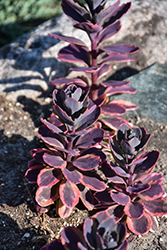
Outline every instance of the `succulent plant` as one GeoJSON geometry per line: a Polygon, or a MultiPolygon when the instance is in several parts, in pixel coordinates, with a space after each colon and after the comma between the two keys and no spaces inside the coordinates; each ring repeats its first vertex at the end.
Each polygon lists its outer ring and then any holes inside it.
{"type": "Polygon", "coordinates": [[[98,117],[99,113],[99,109],[95,104],[89,108],[90,105],[88,96],[86,92],[72,84],[65,88],[59,91],[55,90],[53,94],[54,102],[54,110],[57,115],[52,114],[49,122],[43,119],[41,119],[44,125],[39,128],[39,133],[47,148],[42,148],[34,149],[30,152],[33,158],[29,163],[29,168],[26,173],[26,179],[31,182],[37,183],[39,187],[36,193],[36,200],[39,206],[37,210],[46,212],[45,208],[57,201],[57,209],[58,213],[61,217],[65,217],[69,216],[72,210],[77,204],[80,198],[88,209],[90,210],[94,207],[92,194],[90,190],[99,191],[105,190],[105,184],[95,170],[105,159],[105,154],[95,146],[102,141],[105,132],[100,128],[89,128],[98,117]]]}
{"type": "Polygon", "coordinates": [[[162,174],[152,172],[157,161],[159,157],[159,151],[153,151],[151,152],[143,152],[128,165],[128,168],[124,169],[118,165],[110,164],[105,161],[102,165],[102,170],[105,175],[110,182],[108,188],[102,192],[95,193],[95,196],[99,202],[96,207],[104,206],[109,207],[107,211],[111,214],[115,214],[115,219],[119,221],[123,216],[126,221],[128,229],[135,234],[146,234],[151,228],[153,231],[157,230],[158,225],[155,216],[161,216],[167,214],[167,199],[163,198],[164,192],[162,185],[163,178],[162,174]]]}
{"type": "Polygon", "coordinates": [[[119,19],[129,10],[131,3],[128,3],[120,5],[120,1],[115,2],[115,3],[107,8],[105,6],[107,0],[101,1],[86,1],[87,6],[71,0],[62,0],[62,8],[65,14],[75,23],[74,27],[82,30],[86,32],[90,40],[91,45],[90,48],[80,39],[58,34],[49,34],[54,38],[71,43],[59,51],[58,58],[63,61],[73,63],[80,63],[85,66],[70,69],[79,72],[84,72],[87,76],[87,81],[85,78],[79,77],[71,79],[61,78],[51,81],[51,84],[56,85],[56,86],[74,83],[83,88],[90,87],[90,96],[94,103],[101,107],[102,114],[111,116],[105,117],[101,117],[101,121],[106,125],[112,129],[117,129],[119,125],[126,121],[122,118],[113,116],[123,115],[128,110],[136,109],[137,106],[128,101],[118,100],[108,102],[108,98],[116,94],[127,93],[133,94],[137,91],[129,86],[130,82],[128,81],[121,81],[109,80],[106,82],[102,81],[102,77],[110,71],[112,62],[118,62],[133,61],[134,59],[128,56],[138,51],[139,48],[131,45],[119,44],[105,45],[104,43],[120,30],[121,26],[119,19]]]}
{"type": "Polygon", "coordinates": [[[128,247],[128,243],[126,239],[126,226],[122,223],[118,223],[105,211],[98,213],[94,216],[86,220],[83,225],[79,225],[77,228],[73,227],[68,227],[63,229],[61,233],[61,241],[59,240],[53,241],[52,243],[41,248],[41,250],[65,250],[63,249],[70,250],[126,250],[128,247]]]}
{"type": "Polygon", "coordinates": [[[118,129],[116,135],[110,137],[110,144],[111,152],[116,162],[123,167],[126,167],[126,165],[130,164],[134,159],[143,149],[146,145],[149,140],[151,135],[146,133],[148,132],[143,128],[135,127],[131,127],[130,125],[126,124],[122,124],[118,129]]]}

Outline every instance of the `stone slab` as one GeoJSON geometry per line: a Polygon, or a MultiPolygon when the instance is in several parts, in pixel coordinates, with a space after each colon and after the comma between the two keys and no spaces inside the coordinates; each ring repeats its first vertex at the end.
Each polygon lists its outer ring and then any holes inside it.
{"type": "Polygon", "coordinates": [[[119,99],[128,100],[139,106],[138,110],[128,112],[128,114],[135,116],[137,115],[141,118],[146,118],[159,122],[163,122],[167,123],[167,65],[156,63],[155,64],[137,74],[125,79],[131,82],[130,86],[136,88],[138,93],[134,94],[125,94],[113,97],[112,99],[119,99]]]}

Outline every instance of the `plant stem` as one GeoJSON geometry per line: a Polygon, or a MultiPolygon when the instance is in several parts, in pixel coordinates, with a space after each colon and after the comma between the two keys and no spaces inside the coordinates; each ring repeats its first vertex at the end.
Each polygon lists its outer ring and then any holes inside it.
{"type": "MultiPolygon", "coordinates": [[[[95,72],[91,74],[92,83],[91,98],[92,100],[96,100],[98,97],[98,93],[97,78],[97,72],[95,72]]],[[[91,47],[92,63],[92,67],[95,66],[97,66],[97,48],[96,43],[95,41],[91,41],[91,47]]]]}

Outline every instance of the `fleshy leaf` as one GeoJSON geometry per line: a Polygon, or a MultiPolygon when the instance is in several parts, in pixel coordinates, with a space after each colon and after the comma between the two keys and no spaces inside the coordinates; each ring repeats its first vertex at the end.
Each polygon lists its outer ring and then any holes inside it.
{"type": "Polygon", "coordinates": [[[151,187],[145,191],[140,193],[139,196],[140,198],[148,201],[148,200],[152,201],[150,200],[154,200],[161,197],[164,193],[164,191],[161,185],[157,183],[153,184],[151,184],[151,187]]]}
{"type": "Polygon", "coordinates": [[[62,0],[62,8],[65,14],[71,18],[74,22],[78,23],[88,21],[88,23],[91,19],[89,14],[87,10],[83,7],[82,7],[77,3],[76,3],[71,0],[62,0]]]}
{"type": "Polygon", "coordinates": [[[93,123],[97,120],[100,114],[100,108],[95,105],[93,106],[87,111],[83,114],[78,117],[80,118],[75,119],[75,131],[83,130],[83,129],[87,128],[93,123]]]}
{"type": "Polygon", "coordinates": [[[84,246],[86,247],[86,243],[82,233],[78,228],[72,227],[67,227],[63,229],[61,233],[61,240],[66,249],[75,250],[80,250],[78,246],[79,241],[83,246],[84,246]]]}
{"type": "Polygon", "coordinates": [[[110,115],[123,115],[126,111],[126,109],[121,105],[116,103],[110,102],[101,106],[102,113],[110,115]]]}
{"type": "Polygon", "coordinates": [[[95,200],[92,193],[89,189],[90,188],[88,188],[81,184],[78,184],[77,186],[79,190],[80,194],[80,197],[83,203],[88,210],[92,210],[94,208],[95,200]]]}
{"type": "Polygon", "coordinates": [[[61,171],[58,169],[48,168],[50,169],[47,168],[43,169],[42,169],[38,175],[37,180],[38,187],[39,186],[46,187],[50,187],[56,184],[61,180],[62,176],[61,171]]]}
{"type": "Polygon", "coordinates": [[[89,50],[85,47],[81,47],[77,45],[73,44],[71,44],[63,48],[59,51],[58,58],[59,59],[66,62],[77,63],[81,63],[87,66],[91,65],[90,64],[90,59],[88,51],[89,50]]]}
{"type": "Polygon", "coordinates": [[[37,183],[37,179],[38,175],[40,172],[44,167],[43,165],[36,165],[31,167],[26,171],[25,175],[25,179],[26,177],[27,181],[34,183],[37,183]]]}
{"type": "Polygon", "coordinates": [[[118,129],[120,125],[125,123],[129,124],[125,119],[118,117],[107,117],[100,120],[108,127],[114,130],[117,130],[118,129]]]}
{"type": "Polygon", "coordinates": [[[80,183],[80,179],[82,178],[82,174],[76,170],[71,170],[66,168],[65,167],[62,171],[66,179],[71,183],[76,184],[80,183]]]}
{"type": "Polygon", "coordinates": [[[112,199],[117,203],[121,205],[127,205],[130,201],[130,196],[123,193],[117,192],[119,193],[113,192],[110,194],[112,199]]]}
{"type": "Polygon", "coordinates": [[[80,136],[75,145],[76,146],[80,148],[87,148],[93,146],[97,143],[98,143],[102,140],[104,135],[104,131],[103,130],[99,128],[94,128],[96,129],[92,129],[87,133],[80,136]]]}
{"type": "Polygon", "coordinates": [[[70,215],[72,212],[73,208],[70,208],[66,206],[62,203],[61,199],[59,199],[57,205],[57,213],[61,218],[65,218],[69,216],[70,216],[70,215]]]}
{"type": "Polygon", "coordinates": [[[100,32],[97,38],[97,42],[98,46],[103,42],[105,41],[115,34],[120,30],[121,26],[120,21],[117,22],[107,27],[100,32]]]}
{"type": "Polygon", "coordinates": [[[54,38],[60,40],[71,43],[72,45],[72,43],[75,44],[82,46],[86,46],[86,44],[82,41],[79,39],[73,37],[61,35],[55,34],[47,34],[54,38]]]}
{"type": "Polygon", "coordinates": [[[100,179],[97,174],[93,173],[89,172],[91,173],[88,173],[86,176],[84,173],[82,180],[81,178],[81,183],[92,190],[97,191],[103,191],[106,187],[103,181],[101,180],[100,179]]]}
{"type": "Polygon", "coordinates": [[[58,190],[56,185],[52,187],[40,187],[37,189],[35,198],[38,204],[42,207],[46,207],[54,203],[55,202],[53,201],[58,199],[58,190]]]}
{"type": "Polygon", "coordinates": [[[43,158],[45,162],[46,163],[51,166],[55,168],[65,168],[67,164],[68,163],[59,156],[60,155],[56,155],[45,153],[44,154],[43,158]]]}
{"type": "Polygon", "coordinates": [[[56,249],[61,250],[65,250],[65,249],[60,240],[58,238],[57,240],[53,241],[49,244],[42,247],[40,250],[55,250],[56,249]]]}
{"type": "Polygon", "coordinates": [[[115,45],[110,45],[102,48],[100,49],[108,53],[112,53],[125,54],[129,54],[137,52],[139,49],[138,47],[130,45],[124,44],[113,44],[115,45]]]}
{"type": "Polygon", "coordinates": [[[94,168],[98,167],[101,162],[101,160],[99,156],[93,155],[87,154],[89,155],[85,155],[78,158],[74,161],[73,160],[73,165],[83,171],[93,170],[94,168]]]}
{"type": "Polygon", "coordinates": [[[50,83],[53,85],[57,85],[55,86],[60,85],[67,85],[74,84],[78,86],[85,87],[87,87],[87,85],[85,81],[84,81],[80,78],[71,78],[73,79],[65,78],[59,78],[54,80],[53,79],[50,83]]]}
{"type": "MultiPolygon", "coordinates": [[[[107,87],[117,87],[124,86],[130,84],[130,82],[128,81],[121,81],[109,80],[111,81],[103,82],[101,84],[102,86],[107,87]]],[[[119,100],[122,101],[124,100],[119,100]]]]}
{"type": "Polygon", "coordinates": [[[127,216],[133,219],[137,219],[141,218],[144,212],[144,205],[142,203],[135,201],[137,202],[130,202],[125,206],[124,211],[127,216]]]}
{"type": "Polygon", "coordinates": [[[154,200],[148,201],[146,200],[142,200],[143,205],[144,203],[145,209],[150,215],[155,216],[159,216],[166,215],[167,213],[167,199],[166,199],[162,197],[159,198],[154,200]]]}
{"type": "Polygon", "coordinates": [[[112,12],[110,12],[110,14],[106,16],[105,17],[103,20],[102,24],[104,28],[110,25],[115,22],[115,21],[119,19],[128,11],[131,6],[131,3],[130,2],[128,3],[123,4],[117,8],[112,12]]]}
{"type": "Polygon", "coordinates": [[[131,231],[135,234],[141,235],[145,234],[150,230],[152,222],[150,216],[146,213],[145,213],[138,219],[133,219],[129,217],[127,217],[127,225],[130,230],[131,231]]]}
{"type": "Polygon", "coordinates": [[[123,62],[130,61],[134,61],[135,59],[126,55],[118,54],[111,54],[103,56],[102,61],[101,59],[101,63],[112,62],[123,62]]]}
{"type": "Polygon", "coordinates": [[[71,208],[75,207],[78,202],[79,202],[79,198],[80,194],[78,188],[73,184],[67,181],[63,181],[60,185],[59,191],[60,197],[64,205],[70,208],[71,208]]]}

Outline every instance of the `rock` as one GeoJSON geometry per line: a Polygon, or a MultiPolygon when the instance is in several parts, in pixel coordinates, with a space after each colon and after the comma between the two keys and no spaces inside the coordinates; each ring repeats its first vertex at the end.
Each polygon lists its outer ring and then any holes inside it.
{"type": "Polygon", "coordinates": [[[124,94],[120,96],[116,96],[111,99],[119,99],[128,100],[139,106],[139,108],[138,109],[134,111],[128,112],[128,115],[138,116],[141,118],[147,118],[157,122],[166,123],[167,121],[167,65],[159,64],[160,63],[155,63],[155,64],[135,75],[128,78],[126,79],[131,82],[130,86],[136,88],[138,93],[130,95],[128,94],[124,94]]]}
{"type": "MultiPolygon", "coordinates": [[[[83,32],[74,28],[71,20],[63,14],[42,24],[35,29],[21,37],[9,45],[7,45],[0,49],[0,93],[8,99],[15,102],[19,96],[24,96],[35,100],[42,95],[48,96],[50,92],[49,83],[51,79],[66,76],[69,72],[70,64],[57,61],[57,57],[58,51],[66,44],[48,36],[48,33],[58,33],[70,36],[78,37],[89,43],[87,35],[83,32]]],[[[111,73],[112,75],[121,67],[129,67],[139,71],[149,66],[153,63],[157,61],[160,63],[166,63],[167,51],[167,45],[166,41],[167,31],[165,27],[167,26],[167,6],[165,0],[145,1],[137,0],[132,2],[132,6],[130,10],[122,19],[122,30],[111,39],[111,43],[123,43],[134,44],[142,49],[134,55],[136,61],[132,63],[114,64],[111,73]]],[[[128,76],[127,70],[122,72],[122,77],[124,78],[128,76]]],[[[116,1],[108,1],[108,5],[116,1]]],[[[127,2],[126,0],[122,0],[121,3],[127,2]]]]}

